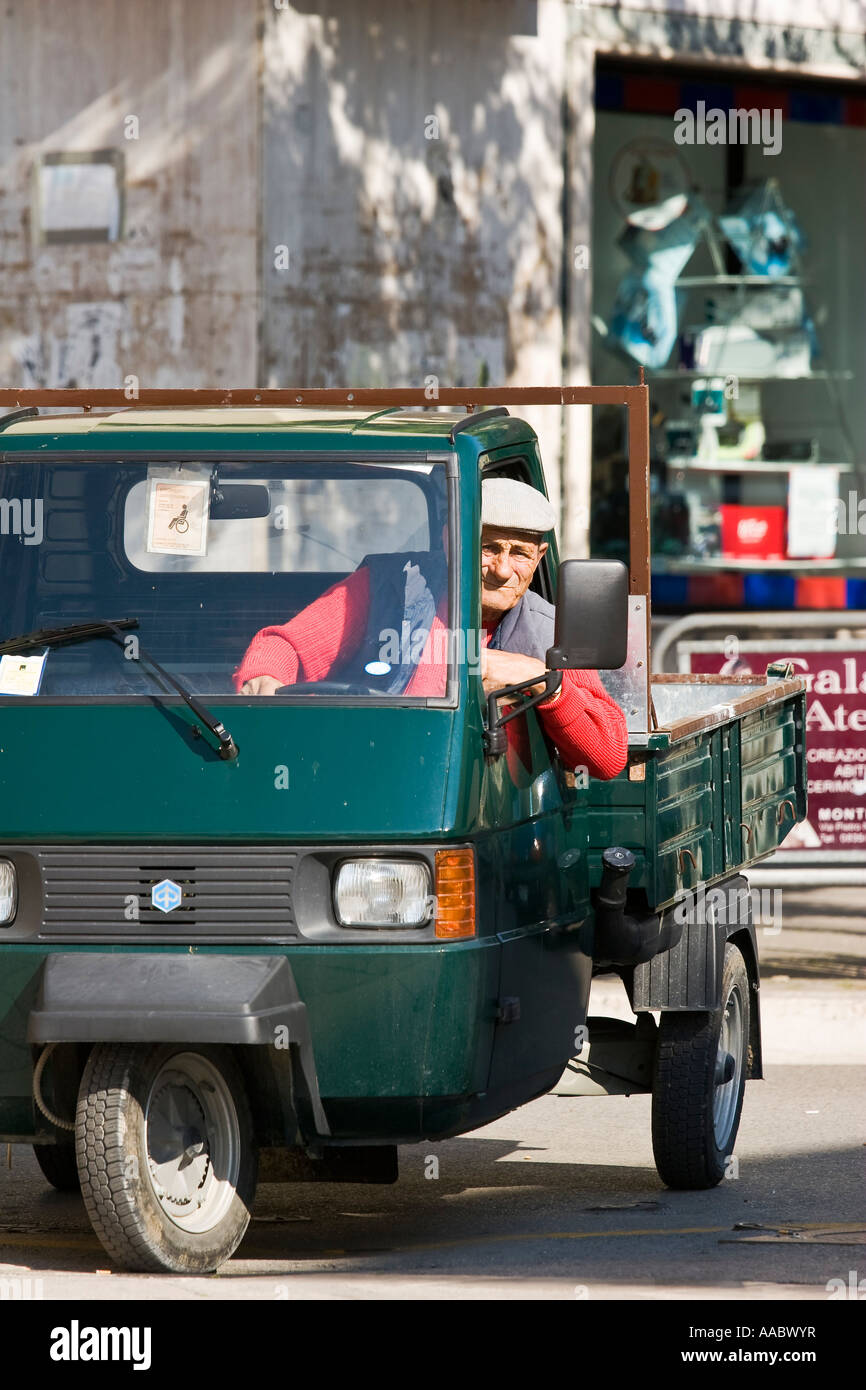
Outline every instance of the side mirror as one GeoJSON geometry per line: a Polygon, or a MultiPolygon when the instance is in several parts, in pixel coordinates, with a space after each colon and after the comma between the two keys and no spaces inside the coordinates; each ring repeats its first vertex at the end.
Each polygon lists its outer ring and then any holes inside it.
{"type": "Polygon", "coordinates": [[[619,669],[626,663],[628,642],[628,568],[619,560],[567,560],[559,566],[555,622],[554,645],[546,654],[546,664],[550,670],[579,669],[619,669]]]}

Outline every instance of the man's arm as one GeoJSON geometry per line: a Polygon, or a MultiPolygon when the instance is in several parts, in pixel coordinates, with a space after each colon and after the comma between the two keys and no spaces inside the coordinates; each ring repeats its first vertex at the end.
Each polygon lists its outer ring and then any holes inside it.
{"type": "Polygon", "coordinates": [[[309,681],[326,680],[338,657],[347,659],[355,653],[363,639],[369,605],[369,568],[363,566],[333,586],[284,625],[265,627],[252,640],[234,677],[235,688],[240,691],[245,683],[260,677],[269,677],[281,684],[294,684],[300,676],[309,681]]]}
{"type": "MultiPolygon", "coordinates": [[[[555,694],[535,707],[546,733],[557,746],[561,760],[567,767],[586,766],[591,776],[606,780],[616,776],[626,764],[628,752],[628,737],[625,717],[621,709],[604,688],[596,671],[563,670],[561,686],[555,694]]],[[[545,663],[531,656],[487,649],[482,652],[482,673],[485,695],[507,684],[517,684],[534,676],[544,677],[547,673],[545,663]]],[[[526,693],[541,693],[544,685],[540,682],[526,693]]]]}
{"type": "Polygon", "coordinates": [[[538,705],[536,709],[546,733],[556,745],[562,762],[569,768],[585,766],[591,776],[601,779],[609,779],[617,775],[626,765],[628,754],[628,736],[625,714],[604,688],[596,671],[567,670],[562,672],[562,684],[557,695],[538,705]]]}

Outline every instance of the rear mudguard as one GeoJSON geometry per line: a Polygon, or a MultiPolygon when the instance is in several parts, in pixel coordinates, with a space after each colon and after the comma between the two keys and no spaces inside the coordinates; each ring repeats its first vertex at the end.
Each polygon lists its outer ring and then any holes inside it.
{"type": "Polygon", "coordinates": [[[747,1075],[751,1080],[763,1077],[759,1004],[759,971],[757,941],[753,920],[751,896],[747,878],[737,875],[707,892],[704,903],[685,922],[681,938],[674,947],[622,974],[634,1013],[650,1011],[712,1012],[720,1007],[725,945],[730,939],[743,953],[751,989],[749,1065],[747,1075]]]}

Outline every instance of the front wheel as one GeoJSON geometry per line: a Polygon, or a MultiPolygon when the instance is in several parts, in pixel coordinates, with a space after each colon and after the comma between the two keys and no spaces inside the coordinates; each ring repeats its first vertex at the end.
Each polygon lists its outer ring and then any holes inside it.
{"type": "Polygon", "coordinates": [[[657,1169],[663,1181],[671,1188],[707,1189],[720,1183],[734,1147],[743,1102],[750,1033],[750,985],[743,955],[730,941],[725,948],[721,1008],[711,1013],[661,1013],[652,1091],[652,1142],[657,1169]]]}
{"type": "Polygon", "coordinates": [[[96,1045],[91,1054],[80,1087],[76,1121],[76,1145],[82,1193],[93,1227],[108,1253],[123,1267],[130,1270],[202,1273],[213,1271],[233,1254],[247,1229],[255,1190],[257,1163],[251,1116],[241,1075],[230,1053],[217,1047],[170,1044],[111,1044],[96,1045]]]}

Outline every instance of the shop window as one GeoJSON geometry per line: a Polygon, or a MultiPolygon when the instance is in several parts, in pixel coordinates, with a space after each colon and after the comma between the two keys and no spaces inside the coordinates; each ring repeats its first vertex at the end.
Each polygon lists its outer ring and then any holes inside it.
{"type": "MultiPolygon", "coordinates": [[[[853,491],[862,496],[862,460],[866,455],[866,416],[861,383],[866,367],[862,315],[866,286],[862,248],[866,227],[862,190],[866,167],[863,90],[849,86],[733,73],[721,80],[684,68],[659,75],[643,65],[600,59],[596,87],[592,379],[595,384],[635,381],[642,366],[650,389],[654,593],[657,608],[738,606],[734,594],[753,576],[832,574],[849,578],[866,573],[863,537],[856,527],[837,525],[838,508],[853,491]]],[[[628,550],[627,443],[620,411],[603,408],[593,414],[592,554],[626,557],[628,550]]]]}

